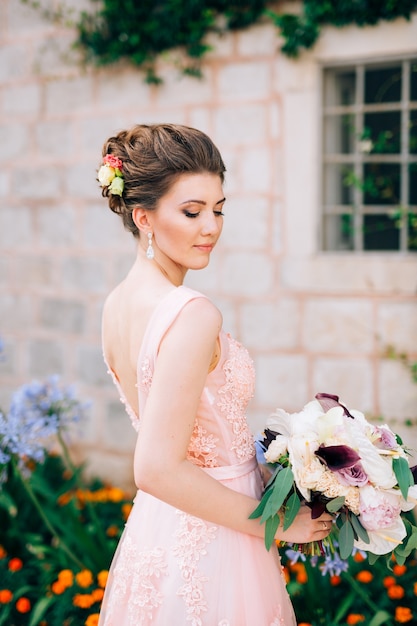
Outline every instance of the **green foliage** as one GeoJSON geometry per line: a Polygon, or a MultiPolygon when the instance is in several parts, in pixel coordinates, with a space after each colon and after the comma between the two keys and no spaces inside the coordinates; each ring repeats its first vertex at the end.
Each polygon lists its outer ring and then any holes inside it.
{"type": "Polygon", "coordinates": [[[183,48],[188,59],[180,69],[186,74],[200,76],[200,60],[210,48],[205,41],[206,35],[211,32],[219,33],[247,27],[264,19],[271,19],[278,28],[284,42],[281,50],[289,56],[295,57],[302,48],[310,48],[316,41],[323,25],[330,24],[340,27],[354,23],[362,26],[375,24],[381,20],[392,20],[398,17],[409,19],[412,11],[417,8],[417,0],[303,0],[301,14],[280,13],[269,9],[271,3],[266,0],[238,0],[231,2],[224,0],[140,0],[97,0],[97,12],[88,14],[84,12],[76,25],[78,32],[78,45],[87,53],[87,59],[98,64],[113,63],[121,59],[127,59],[145,71],[148,82],[161,82],[155,71],[155,62],[158,56],[176,48],[183,48]]]}

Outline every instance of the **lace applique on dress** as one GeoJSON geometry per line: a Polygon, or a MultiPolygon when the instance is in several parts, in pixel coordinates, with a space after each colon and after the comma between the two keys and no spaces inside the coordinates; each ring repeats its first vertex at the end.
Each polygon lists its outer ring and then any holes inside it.
{"type": "Polygon", "coordinates": [[[193,626],[203,626],[201,615],[209,609],[204,594],[204,585],[209,579],[198,570],[198,564],[201,557],[207,554],[206,546],[215,539],[217,527],[209,524],[200,519],[178,510],[177,513],[180,517],[179,527],[176,533],[177,541],[172,553],[177,557],[179,567],[184,583],[177,592],[177,595],[182,596],[186,606],[186,620],[193,626]]]}
{"type": "Polygon", "coordinates": [[[279,616],[276,617],[273,622],[271,622],[270,626],[285,626],[284,618],[282,617],[282,613],[280,607],[279,610],[279,616]]]}
{"type": "Polygon", "coordinates": [[[196,421],[188,449],[188,458],[196,465],[203,467],[217,467],[218,465],[217,459],[218,454],[215,450],[220,439],[212,434],[208,434],[206,429],[197,423],[196,421]]]}
{"type": "Polygon", "coordinates": [[[255,376],[253,362],[245,348],[228,334],[229,348],[229,357],[223,366],[227,382],[218,390],[219,398],[218,405],[232,426],[234,438],[231,448],[236,454],[240,463],[254,456],[255,452],[253,437],[246,420],[245,410],[249,401],[253,396],[255,376]]]}
{"type": "Polygon", "coordinates": [[[162,604],[163,597],[157,587],[157,579],[168,573],[164,549],[157,547],[148,550],[138,551],[137,547],[128,534],[124,540],[118,560],[113,572],[114,580],[106,617],[105,626],[114,626],[112,620],[112,614],[120,602],[126,602],[126,595],[128,595],[128,626],[141,626],[153,618],[153,610],[162,604]]]}
{"type": "Polygon", "coordinates": [[[140,366],[140,370],[141,374],[139,383],[142,389],[149,393],[152,382],[153,375],[153,371],[151,367],[149,357],[145,357],[142,362],[140,366]]]}

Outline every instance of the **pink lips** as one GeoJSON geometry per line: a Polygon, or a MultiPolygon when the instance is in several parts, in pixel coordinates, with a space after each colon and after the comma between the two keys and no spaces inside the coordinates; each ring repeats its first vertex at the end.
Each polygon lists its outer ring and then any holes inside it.
{"type": "Polygon", "coordinates": [[[201,251],[206,252],[211,252],[214,246],[214,244],[210,244],[208,245],[199,245],[193,246],[196,248],[201,251]]]}

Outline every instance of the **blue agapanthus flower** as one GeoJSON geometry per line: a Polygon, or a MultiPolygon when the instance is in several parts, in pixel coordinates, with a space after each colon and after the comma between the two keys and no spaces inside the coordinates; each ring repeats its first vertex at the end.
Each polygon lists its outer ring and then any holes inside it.
{"type": "Polygon", "coordinates": [[[326,555],[324,562],[319,566],[323,576],[327,574],[331,576],[339,576],[343,572],[348,570],[349,565],[347,560],[342,560],[338,552],[334,552],[334,553],[326,555]]]}
{"type": "Polygon", "coordinates": [[[59,376],[52,376],[42,383],[37,381],[22,386],[13,394],[8,414],[0,414],[0,464],[6,464],[14,455],[18,460],[18,464],[22,469],[26,466],[28,461],[43,462],[49,444],[57,434],[64,434],[71,425],[79,421],[85,413],[87,405],[79,402],[76,398],[73,388],[59,386],[59,376]]]}

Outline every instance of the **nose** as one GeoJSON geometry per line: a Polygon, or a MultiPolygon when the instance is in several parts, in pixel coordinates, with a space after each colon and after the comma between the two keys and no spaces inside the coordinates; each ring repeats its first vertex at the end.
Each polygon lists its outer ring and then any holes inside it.
{"type": "Polygon", "coordinates": [[[211,211],[209,211],[205,216],[202,227],[201,234],[207,236],[214,235],[218,236],[220,234],[222,227],[222,220],[211,211]]]}

